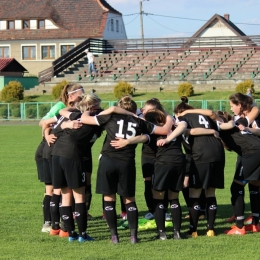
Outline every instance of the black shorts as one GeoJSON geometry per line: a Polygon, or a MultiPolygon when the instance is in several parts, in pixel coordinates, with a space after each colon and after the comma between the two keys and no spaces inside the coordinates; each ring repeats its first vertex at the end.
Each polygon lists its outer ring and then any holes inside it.
{"type": "Polygon", "coordinates": [[[52,184],[52,175],[51,164],[51,160],[44,158],[43,157],[43,162],[44,176],[44,180],[45,184],[50,184],[48,185],[52,184]]]}
{"type": "Polygon", "coordinates": [[[244,183],[242,184],[246,184],[248,183],[244,178],[243,172],[242,161],[242,157],[238,155],[237,158],[236,164],[236,168],[234,176],[234,179],[238,181],[244,183]]]}
{"type": "Polygon", "coordinates": [[[155,162],[155,171],[154,175],[152,179],[152,187],[154,190],[161,191],[165,191],[169,189],[169,190],[177,192],[182,190],[183,188],[183,183],[185,175],[185,162],[184,160],[182,164],[171,164],[159,162],[155,162]]]}
{"type": "Polygon", "coordinates": [[[141,159],[142,166],[142,170],[143,178],[145,178],[152,177],[154,173],[154,167],[155,159],[154,157],[142,156],[141,159]]]}
{"type": "Polygon", "coordinates": [[[255,153],[250,155],[247,155],[242,157],[243,175],[244,180],[250,181],[253,180],[260,180],[260,153],[258,152],[255,153]]]}
{"type": "Polygon", "coordinates": [[[96,193],[106,195],[110,195],[118,193],[120,196],[127,197],[131,197],[135,196],[136,179],[136,175],[135,160],[133,159],[129,160],[128,162],[113,158],[102,156],[100,160],[97,174],[96,189],[96,193]]]}
{"type": "Polygon", "coordinates": [[[219,162],[201,163],[199,164],[195,162],[195,164],[196,170],[191,172],[190,174],[189,181],[189,187],[192,188],[198,189],[200,188],[204,189],[213,188],[223,189],[224,187],[224,168],[225,164],[224,161],[217,161],[219,162]]]}
{"type": "Polygon", "coordinates": [[[193,159],[191,154],[185,154],[186,166],[186,168],[185,177],[189,177],[191,169],[192,169],[191,166],[192,168],[192,163],[193,159]]]}
{"type": "Polygon", "coordinates": [[[38,180],[40,180],[40,182],[44,182],[44,174],[43,163],[43,159],[38,159],[36,160],[37,172],[38,176],[38,180]]]}
{"type": "Polygon", "coordinates": [[[85,186],[86,179],[85,172],[83,172],[82,168],[82,164],[80,161],[76,161],[71,159],[59,156],[53,155],[52,158],[53,183],[53,185],[55,189],[68,187],[68,188],[73,189],[85,186]]]}
{"type": "Polygon", "coordinates": [[[83,166],[83,171],[87,173],[92,173],[93,168],[92,157],[92,156],[90,157],[84,157],[83,159],[83,163],[82,168],[83,166]]]}

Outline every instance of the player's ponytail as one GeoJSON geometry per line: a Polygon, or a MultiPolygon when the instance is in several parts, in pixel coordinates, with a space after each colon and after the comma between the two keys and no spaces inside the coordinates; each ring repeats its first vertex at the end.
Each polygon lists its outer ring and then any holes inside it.
{"type": "Polygon", "coordinates": [[[131,112],[136,113],[137,107],[136,103],[133,101],[131,96],[129,95],[125,95],[127,96],[124,96],[118,101],[117,106],[118,106],[126,110],[131,112]]]}

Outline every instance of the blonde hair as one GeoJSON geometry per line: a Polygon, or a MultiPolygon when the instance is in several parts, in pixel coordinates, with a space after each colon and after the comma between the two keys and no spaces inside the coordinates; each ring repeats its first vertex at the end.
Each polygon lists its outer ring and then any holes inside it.
{"type": "Polygon", "coordinates": [[[136,103],[133,101],[131,96],[129,95],[125,95],[127,96],[124,96],[118,101],[117,106],[118,106],[126,110],[131,112],[136,113],[137,107],[136,103]]]}
{"type": "Polygon", "coordinates": [[[98,96],[92,93],[90,94],[83,94],[80,96],[82,100],[81,101],[76,103],[75,106],[78,109],[82,112],[89,111],[95,109],[100,108],[101,100],[98,96]]]}

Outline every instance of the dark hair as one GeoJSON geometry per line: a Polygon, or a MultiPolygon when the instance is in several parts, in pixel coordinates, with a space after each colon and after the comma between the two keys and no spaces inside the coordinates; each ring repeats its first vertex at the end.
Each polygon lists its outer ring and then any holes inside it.
{"type": "Polygon", "coordinates": [[[181,96],[181,101],[185,103],[189,103],[187,102],[189,101],[187,96],[181,96]]]}
{"type": "Polygon", "coordinates": [[[186,96],[182,96],[181,99],[182,102],[174,108],[174,114],[176,114],[184,112],[184,111],[194,109],[194,107],[193,107],[188,104],[188,98],[186,96]]]}
{"type": "Polygon", "coordinates": [[[150,105],[154,107],[154,109],[160,110],[161,111],[165,113],[165,111],[162,105],[159,100],[160,99],[154,98],[147,100],[145,104],[146,105],[150,105]]]}
{"type": "Polygon", "coordinates": [[[158,109],[152,109],[148,111],[147,112],[145,115],[145,119],[150,122],[156,125],[161,126],[165,124],[166,122],[166,114],[162,111],[158,109]]]}
{"type": "Polygon", "coordinates": [[[124,96],[118,101],[117,106],[118,106],[126,110],[131,112],[136,113],[137,107],[136,103],[133,101],[131,96],[129,95],[125,95],[127,96],[124,96]]]}
{"type": "Polygon", "coordinates": [[[253,102],[253,101],[252,97],[248,96],[238,92],[239,93],[237,93],[230,95],[229,99],[233,104],[238,105],[240,104],[241,106],[239,115],[243,114],[245,112],[250,112],[252,108],[253,102]]]}
{"type": "Polygon", "coordinates": [[[216,113],[222,120],[223,118],[223,122],[225,122],[225,123],[231,120],[232,120],[233,117],[228,113],[224,111],[216,111],[216,113]]]}

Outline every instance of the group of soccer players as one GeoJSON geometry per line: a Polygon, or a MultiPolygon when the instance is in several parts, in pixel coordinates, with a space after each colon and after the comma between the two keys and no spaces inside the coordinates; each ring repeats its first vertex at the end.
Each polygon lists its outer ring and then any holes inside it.
{"type": "Polygon", "coordinates": [[[185,237],[198,237],[197,227],[201,206],[201,193],[206,195],[207,236],[215,236],[214,226],[217,209],[215,190],[224,188],[224,172],[225,160],[224,147],[237,153],[238,157],[234,179],[231,185],[231,202],[233,207],[236,224],[224,233],[229,234],[245,235],[246,231],[259,232],[260,197],[259,193],[260,179],[260,143],[258,125],[259,109],[254,105],[252,97],[237,93],[229,97],[233,117],[226,112],[195,109],[189,105],[186,97],[182,97],[182,102],[174,108],[174,117],[167,114],[158,99],[154,98],[147,101],[137,116],[137,106],[131,96],[122,97],[115,106],[103,111],[99,108],[101,101],[95,94],[83,95],[84,89],[79,85],[67,85],[63,91],[62,107],[54,108],[41,122],[44,138],[37,150],[36,159],[39,179],[45,183],[45,195],[43,204],[44,218],[43,232],[48,232],[52,235],[68,236],[70,241],[77,240],[81,242],[94,240],[86,233],[87,225],[87,214],[91,199],[91,181],[92,163],[91,148],[96,138],[100,136],[102,131],[106,131],[106,135],[100,155],[97,174],[96,193],[103,195],[103,210],[111,235],[111,242],[117,244],[119,240],[117,229],[116,194],[120,195],[124,203],[130,230],[130,242],[134,244],[139,242],[138,235],[138,210],[135,200],[136,181],[135,150],[137,143],[143,143],[142,154],[142,169],[144,181],[144,193],[150,219],[154,216],[157,227],[157,234],[154,239],[166,240],[169,236],[165,233],[165,214],[169,205],[174,227],[172,237],[181,240],[181,208],[178,197],[184,186],[189,185],[189,195],[187,201],[189,212],[190,228],[185,237]],[[244,226],[244,186],[249,182],[250,199],[252,214],[252,224],[244,226]],[[78,227],[78,232],[75,231],[74,217],[78,227]]]}

